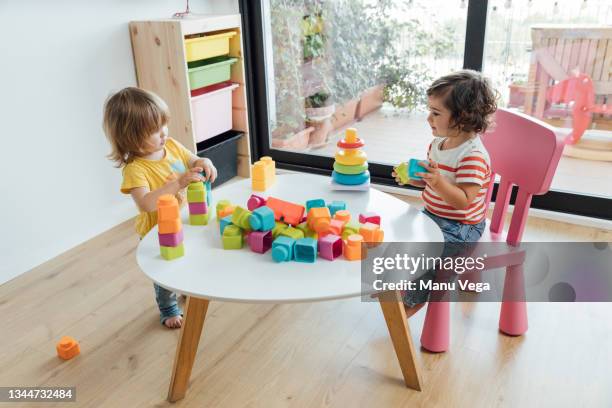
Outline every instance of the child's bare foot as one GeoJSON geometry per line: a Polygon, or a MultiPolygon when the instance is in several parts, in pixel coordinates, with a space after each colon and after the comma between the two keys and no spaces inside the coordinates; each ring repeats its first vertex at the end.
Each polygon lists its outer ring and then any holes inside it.
{"type": "Polygon", "coordinates": [[[182,324],[182,318],[179,314],[178,316],[174,316],[169,318],[164,321],[164,325],[167,327],[172,329],[181,328],[182,324]]]}
{"type": "Polygon", "coordinates": [[[413,306],[411,307],[404,304],[404,306],[407,318],[409,318],[420,310],[426,304],[424,303],[420,303],[413,306]]]}

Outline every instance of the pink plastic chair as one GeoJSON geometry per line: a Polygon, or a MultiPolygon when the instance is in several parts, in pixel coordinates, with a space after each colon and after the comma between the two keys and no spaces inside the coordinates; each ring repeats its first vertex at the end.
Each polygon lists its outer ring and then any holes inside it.
{"type": "MultiPolygon", "coordinates": [[[[516,247],[520,244],[531,202],[532,196],[544,194],[548,191],[564,147],[563,137],[556,135],[554,128],[543,122],[523,114],[499,108],[495,115],[495,126],[481,137],[491,159],[492,181],[497,173],[501,177],[489,230],[485,230],[480,242],[503,241],[503,226],[513,185],[518,185],[518,192],[508,232],[505,240],[508,245],[507,254],[512,256],[502,256],[489,258],[485,269],[491,269],[506,266],[503,300],[500,313],[499,328],[503,333],[514,336],[523,335],[527,330],[527,311],[524,299],[523,266],[524,255],[516,247]]],[[[449,323],[450,317],[450,302],[435,301],[428,304],[421,340],[423,348],[435,352],[442,352],[448,350],[450,339],[449,323]]],[[[490,202],[493,188],[489,188],[486,200],[488,206],[490,202]]]]}

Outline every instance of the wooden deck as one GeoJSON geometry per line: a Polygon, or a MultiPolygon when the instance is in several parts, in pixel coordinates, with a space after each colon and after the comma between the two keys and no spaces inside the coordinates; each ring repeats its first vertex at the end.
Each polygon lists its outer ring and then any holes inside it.
{"type": "MultiPolygon", "coordinates": [[[[424,113],[417,113],[409,115],[395,115],[379,111],[367,116],[363,121],[352,124],[358,131],[359,136],[363,138],[366,144],[365,148],[369,161],[393,165],[411,158],[425,157],[427,147],[432,138],[431,132],[424,113]]],[[[603,162],[578,159],[562,156],[552,184],[552,189],[588,195],[597,195],[612,198],[612,162],[603,162]]],[[[308,151],[307,153],[328,156],[333,156],[336,151],[336,142],[344,133],[338,132],[325,147],[308,151]]]]}

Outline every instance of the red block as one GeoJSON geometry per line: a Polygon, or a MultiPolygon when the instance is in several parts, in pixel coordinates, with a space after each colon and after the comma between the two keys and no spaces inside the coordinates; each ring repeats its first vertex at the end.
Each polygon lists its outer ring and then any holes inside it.
{"type": "Polygon", "coordinates": [[[380,225],[381,219],[379,215],[377,213],[373,212],[368,212],[359,215],[359,222],[363,224],[367,223],[371,223],[375,224],[380,225]]]}
{"type": "Polygon", "coordinates": [[[294,226],[300,224],[304,214],[305,207],[301,205],[289,202],[272,197],[269,197],[267,201],[266,206],[272,209],[275,215],[275,221],[282,221],[286,223],[294,226]]]}

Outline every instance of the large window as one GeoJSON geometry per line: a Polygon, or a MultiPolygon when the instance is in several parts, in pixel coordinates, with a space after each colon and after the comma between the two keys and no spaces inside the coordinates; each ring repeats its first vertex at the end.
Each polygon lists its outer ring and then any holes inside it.
{"type": "Polygon", "coordinates": [[[491,79],[502,97],[499,105],[513,108],[547,121],[569,135],[573,129],[573,100],[550,96],[569,78],[584,74],[592,80],[595,97],[588,107],[594,110],[586,130],[578,142],[568,144],[550,193],[533,199],[533,207],[612,219],[612,161],[604,159],[612,150],[610,115],[605,113],[612,82],[612,26],[603,24],[612,18],[612,4],[608,0],[303,0],[240,0],[245,32],[247,75],[250,82],[249,104],[255,156],[272,155],[280,167],[327,174],[331,172],[336,145],[347,127],[355,127],[364,140],[373,182],[395,185],[390,176],[392,166],[413,157],[424,157],[432,135],[425,118],[425,90],[434,78],[464,67],[482,70],[491,79]],[[584,148],[600,150],[593,158],[575,157],[584,153],[584,148]],[[558,59],[565,75],[558,69],[549,72],[552,60],[558,59]]]}

